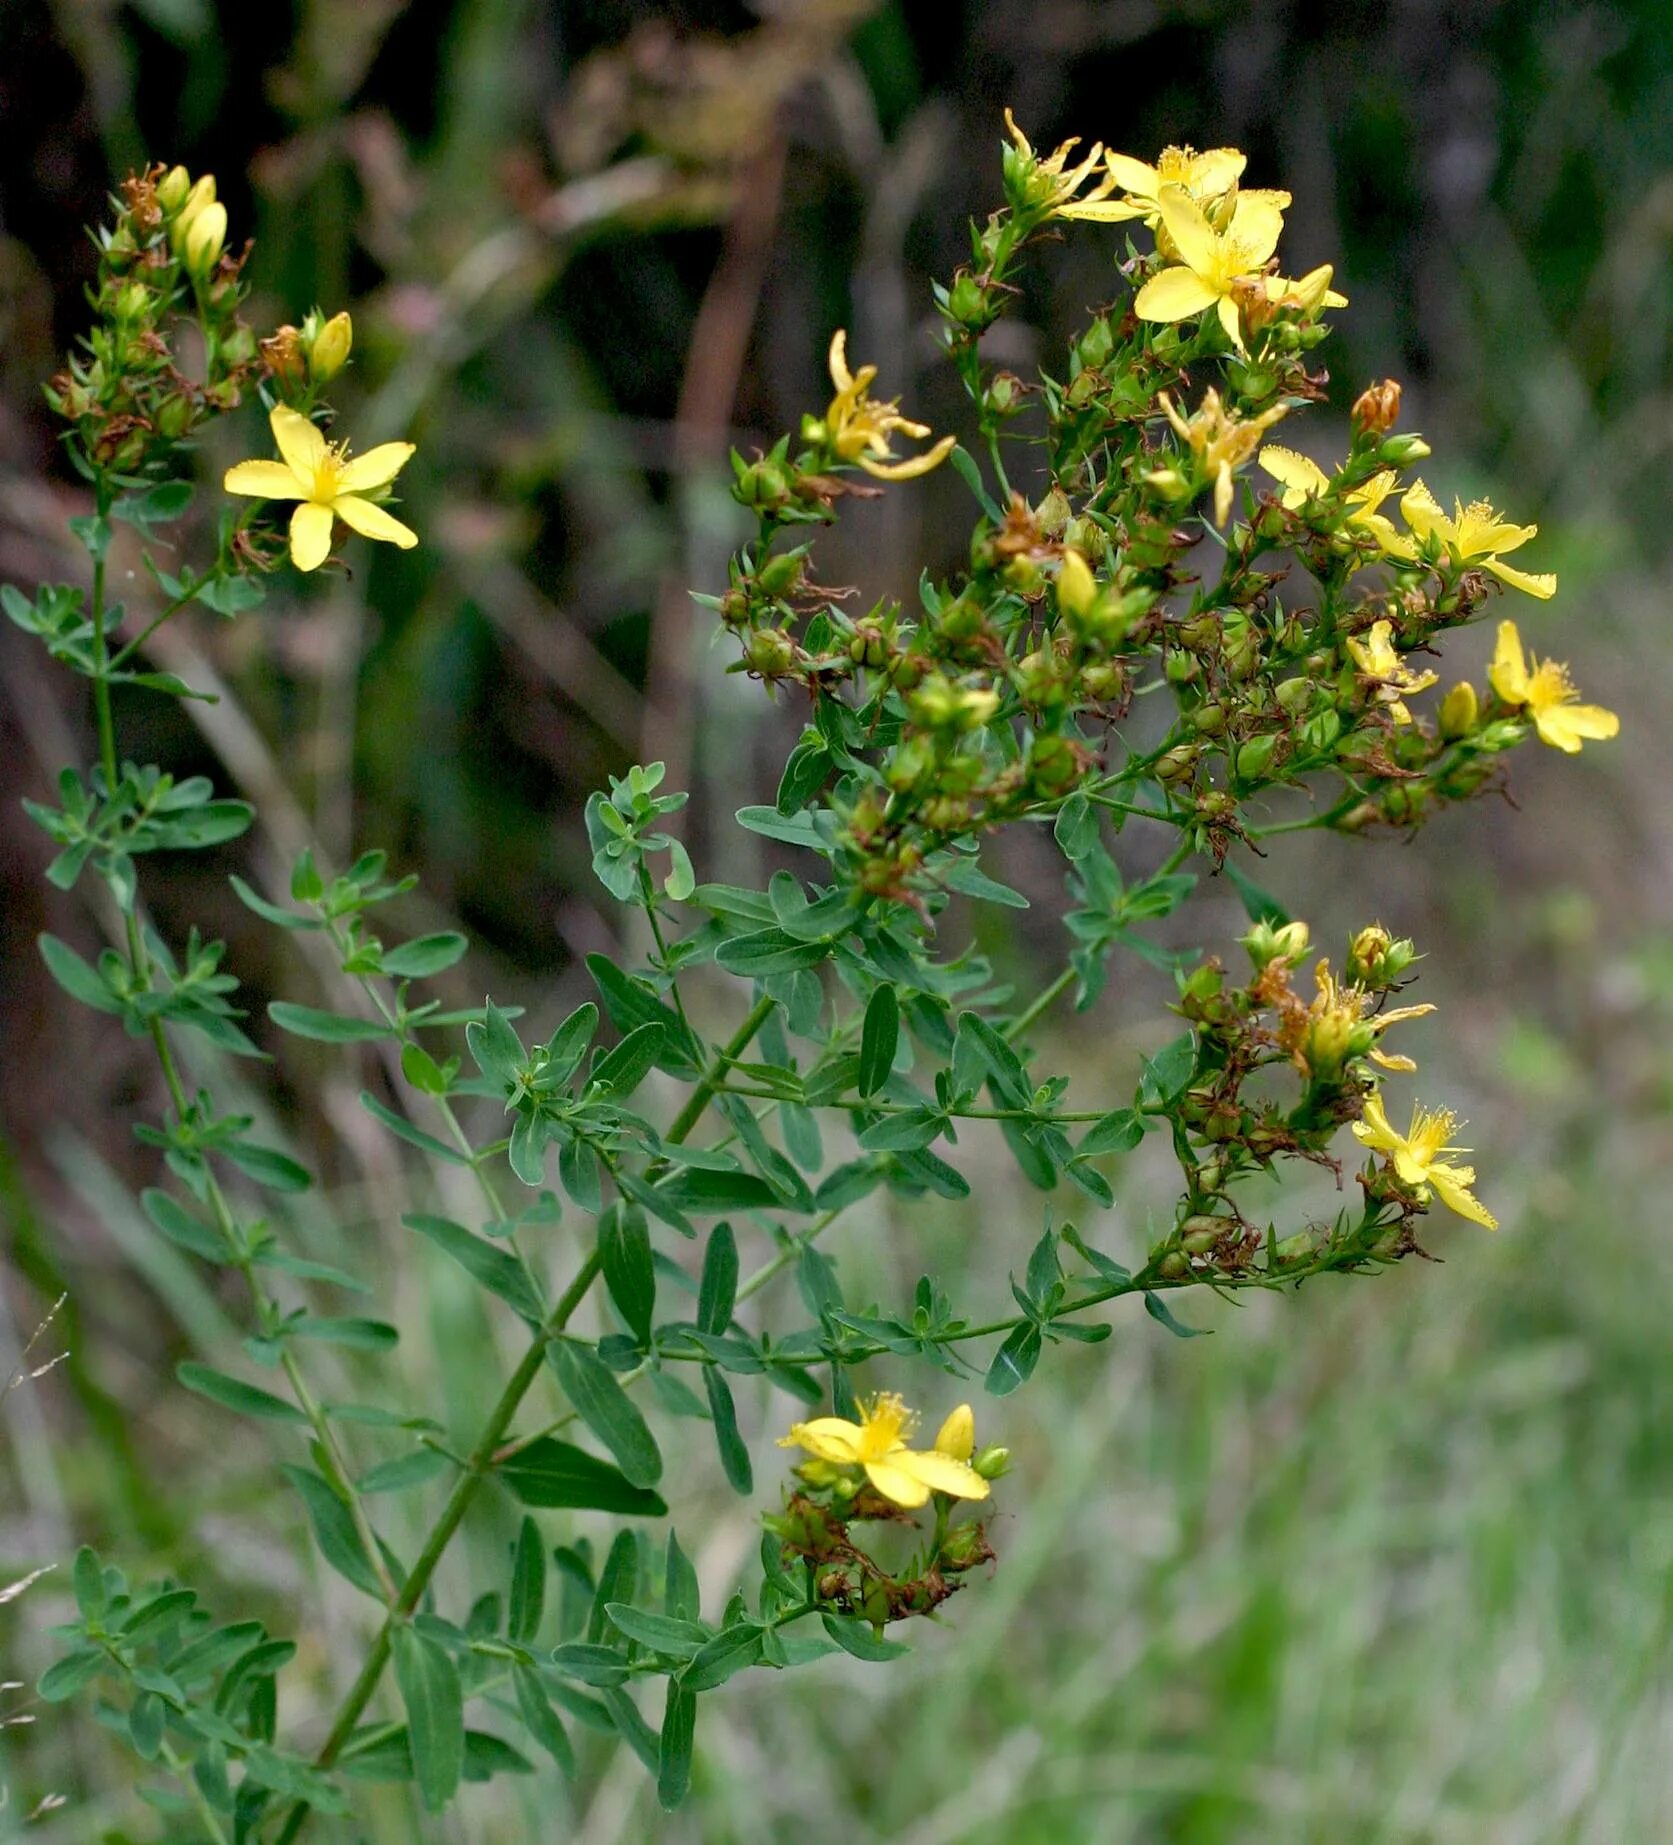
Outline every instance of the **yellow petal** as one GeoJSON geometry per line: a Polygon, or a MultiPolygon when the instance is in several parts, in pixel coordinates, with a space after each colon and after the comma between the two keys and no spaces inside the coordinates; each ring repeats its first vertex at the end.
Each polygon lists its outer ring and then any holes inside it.
{"type": "Polygon", "coordinates": [[[975,1427],[973,1411],[970,1404],[964,1403],[955,1408],[944,1421],[937,1435],[934,1446],[938,1452],[959,1461],[968,1461],[974,1449],[975,1427]]]}
{"type": "Polygon", "coordinates": [[[930,1495],[929,1485],[893,1462],[905,1458],[907,1452],[902,1448],[890,1462],[867,1462],[865,1469],[868,1478],[877,1491],[886,1498],[907,1509],[915,1509],[927,1503],[930,1495]]]}
{"type": "Polygon", "coordinates": [[[977,1500],[988,1498],[991,1491],[990,1484],[963,1461],[939,1452],[916,1452],[902,1451],[891,1456],[888,1464],[893,1471],[905,1474],[927,1487],[959,1498],[977,1500]]]}
{"type": "Polygon", "coordinates": [[[1298,497],[1293,501],[1286,493],[1285,505],[1298,504],[1302,499],[1322,493],[1329,484],[1328,476],[1310,458],[1280,445],[1267,445],[1260,450],[1258,460],[1263,469],[1298,497]]]}
{"type": "Polygon", "coordinates": [[[325,438],[314,424],[307,418],[285,405],[275,405],[270,414],[270,426],[276,443],[285,462],[303,482],[310,483],[327,453],[325,438]]]}
{"type": "Polygon", "coordinates": [[[839,395],[849,390],[853,381],[846,359],[846,330],[839,328],[832,337],[828,351],[828,368],[834,387],[839,395]]]}
{"type": "Polygon", "coordinates": [[[1220,148],[1207,151],[1197,156],[1192,169],[1192,187],[1199,194],[1212,197],[1225,192],[1241,175],[1246,165],[1246,155],[1233,148],[1220,148]]]}
{"type": "Polygon", "coordinates": [[[1353,1133],[1363,1144],[1375,1151],[1389,1151],[1399,1140],[1388,1120],[1381,1095],[1374,1092],[1366,1097],[1363,1107],[1363,1118],[1353,1124],[1353,1133]]]}
{"type": "Polygon", "coordinates": [[[1111,152],[1105,156],[1107,170],[1124,190],[1145,199],[1155,199],[1160,185],[1160,176],[1155,168],[1131,157],[1111,152]]]}
{"type": "Polygon", "coordinates": [[[1499,1226],[1496,1217],[1467,1188],[1474,1175],[1470,1169],[1435,1165],[1428,1172],[1428,1180],[1438,1198],[1453,1212],[1490,1230],[1496,1230],[1499,1226]]]}
{"type": "Polygon", "coordinates": [[[306,572],[316,569],[324,562],[330,551],[333,517],[330,507],[306,502],[297,506],[291,518],[289,543],[292,561],[299,570],[306,572]]]}
{"type": "Polygon", "coordinates": [[[1483,560],[1484,566],[1508,586],[1519,589],[1542,600],[1550,599],[1557,591],[1557,577],[1553,574],[1536,574],[1524,572],[1504,563],[1498,557],[1489,557],[1483,560]]]}
{"type": "Polygon", "coordinates": [[[1161,271],[1144,284],[1135,299],[1134,310],[1140,319],[1164,322],[1175,322],[1200,312],[1217,300],[1216,291],[1189,267],[1176,266],[1161,271]]]}
{"type": "Polygon", "coordinates": [[[354,495],[339,495],[332,504],[336,514],[355,531],[370,539],[394,544],[403,549],[414,548],[418,542],[417,534],[374,503],[354,495]]]}
{"type": "Polygon", "coordinates": [[[1157,195],[1160,215],[1169,237],[1187,265],[1200,273],[1215,273],[1221,261],[1221,241],[1204,214],[1183,188],[1166,184],[1157,195]]]}
{"type": "Polygon", "coordinates": [[[863,1429],[857,1424],[838,1417],[822,1417],[793,1425],[788,1435],[779,1442],[781,1446],[801,1446],[822,1459],[841,1464],[852,1463],[858,1459],[863,1438],[863,1429]]]}
{"type": "Polygon", "coordinates": [[[1526,702],[1529,691],[1528,668],[1516,623],[1508,619],[1499,623],[1494,656],[1488,668],[1488,679],[1494,691],[1508,704],[1519,706],[1526,702]]]}
{"type": "Polygon", "coordinates": [[[1218,299],[1217,312],[1221,325],[1236,350],[1242,354],[1245,350],[1237,305],[1229,294],[1224,294],[1218,299]]]}
{"type": "Polygon", "coordinates": [[[1229,464],[1222,459],[1217,469],[1214,486],[1213,510],[1216,527],[1224,528],[1231,511],[1233,495],[1233,473],[1229,464]]]}
{"type": "Polygon", "coordinates": [[[1146,207],[1126,200],[1105,199],[1088,201],[1058,207],[1053,216],[1064,219],[1109,223],[1126,222],[1145,216],[1146,207]]]}
{"type": "Polygon", "coordinates": [[[945,460],[957,443],[956,435],[948,435],[940,440],[929,450],[915,457],[893,463],[883,463],[862,455],[859,464],[863,470],[877,478],[890,481],[903,481],[924,475],[936,468],[945,460]]]}
{"type": "Polygon", "coordinates": [[[1618,715],[1602,707],[1582,704],[1563,704],[1535,713],[1535,727],[1542,741],[1567,753],[1578,753],[1584,740],[1606,740],[1617,736],[1620,726],[1618,715]]]}
{"type": "Polygon", "coordinates": [[[1369,1053],[1370,1059],[1384,1069],[1399,1073],[1414,1073],[1418,1066],[1412,1058],[1401,1054],[1387,1053],[1374,1047],[1369,1053]]]}
{"type": "Polygon", "coordinates": [[[304,498],[309,490],[283,462],[269,460],[249,460],[231,467],[224,476],[223,487],[227,493],[274,500],[290,500],[304,498]]]}
{"type": "Polygon", "coordinates": [[[1406,491],[1401,501],[1401,512],[1408,526],[1421,538],[1427,538],[1431,533],[1443,528],[1446,523],[1444,511],[1420,478],[1406,491]]]}
{"type": "Polygon", "coordinates": [[[1236,242],[1249,268],[1253,270],[1268,260],[1277,246],[1283,227],[1283,213],[1271,196],[1255,192],[1241,192],[1237,199],[1228,233],[1236,242]]]}
{"type": "Polygon", "coordinates": [[[405,442],[392,442],[377,446],[363,454],[340,464],[337,473],[337,482],[343,492],[359,493],[385,485],[392,481],[415,451],[415,445],[405,442]]]}

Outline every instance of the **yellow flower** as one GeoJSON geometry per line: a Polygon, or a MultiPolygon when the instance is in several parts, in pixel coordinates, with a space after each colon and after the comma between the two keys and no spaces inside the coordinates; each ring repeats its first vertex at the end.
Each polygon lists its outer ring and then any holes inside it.
{"type": "Polygon", "coordinates": [[[1201,404],[1188,420],[1181,416],[1166,392],[1158,392],[1158,399],[1172,427],[1189,445],[1201,475],[1213,483],[1215,524],[1224,526],[1231,510],[1234,470],[1254,454],[1263,433],[1285,415],[1287,406],[1275,405],[1254,418],[1243,421],[1225,412],[1218,393],[1212,386],[1206,390],[1201,404]]]}
{"type": "Polygon", "coordinates": [[[1502,562],[1503,554],[1516,550],[1537,535],[1538,526],[1516,526],[1501,520],[1487,501],[1476,501],[1467,506],[1455,500],[1455,513],[1450,519],[1420,479],[1404,494],[1400,508],[1409,527],[1420,541],[1434,540],[1461,564],[1477,563],[1506,584],[1544,600],[1556,594],[1557,578],[1550,574],[1529,574],[1502,562]]]}
{"type": "Polygon", "coordinates": [[[1338,308],[1348,306],[1348,299],[1330,286],[1334,272],[1332,264],[1318,266],[1297,280],[1274,275],[1263,278],[1264,289],[1269,303],[1273,306],[1309,312],[1320,306],[1338,308]]]}
{"type": "Polygon", "coordinates": [[[1407,665],[1392,644],[1392,625],[1388,619],[1375,622],[1364,639],[1348,638],[1346,648],[1362,675],[1377,683],[1376,702],[1386,705],[1396,724],[1411,723],[1411,715],[1404,702],[1404,694],[1421,691],[1437,682],[1438,674],[1433,671],[1419,671],[1407,665]]]}
{"type": "Polygon", "coordinates": [[[1225,229],[1217,229],[1182,186],[1162,185],[1157,201],[1163,228],[1180,261],[1151,277],[1139,291],[1133,307],[1141,319],[1175,323],[1214,305],[1227,336],[1241,353],[1245,350],[1236,296],[1238,285],[1260,275],[1275,250],[1282,230],[1282,212],[1271,195],[1249,192],[1238,194],[1225,229]]]}
{"type": "Polygon", "coordinates": [[[867,364],[852,374],[846,359],[846,332],[840,329],[833,335],[827,361],[835,392],[822,423],[810,419],[804,426],[804,438],[829,449],[838,461],[856,464],[880,480],[904,480],[925,474],[942,463],[956,444],[956,436],[948,435],[916,457],[893,461],[889,436],[896,430],[916,440],[931,435],[930,428],[899,415],[898,400],[874,401],[867,395],[878,368],[867,364]]]}
{"type": "Polygon", "coordinates": [[[1099,168],[1105,154],[1102,145],[1095,143],[1082,161],[1070,168],[1068,158],[1079,143],[1078,137],[1063,142],[1050,156],[1039,156],[1007,107],[1004,119],[1014,147],[1005,154],[1007,192],[1018,205],[1042,211],[1049,217],[1077,218],[1097,216],[1092,207],[1115,189],[1116,180],[1106,174],[1077,202],[1076,195],[1086,180],[1099,168]]]}
{"type": "MultiPolygon", "coordinates": [[[[1383,552],[1399,556],[1410,551],[1387,517],[1378,510],[1396,485],[1397,473],[1391,469],[1382,471],[1341,497],[1346,511],[1345,525],[1351,533],[1363,532],[1373,537],[1383,552]]],[[[1267,445],[1259,453],[1259,465],[1283,486],[1281,502],[1286,509],[1297,510],[1309,500],[1325,497],[1332,490],[1333,480],[1309,458],[1279,445],[1267,445]]]]}
{"type": "Polygon", "coordinates": [[[825,1462],[861,1467],[878,1494],[907,1509],[923,1507],[933,1490],[959,1498],[978,1500],[988,1498],[991,1486],[967,1464],[974,1437],[974,1419],[967,1405],[955,1410],[944,1424],[935,1449],[925,1452],[910,1451],[905,1441],[914,1420],[900,1396],[885,1392],[860,1405],[860,1422],[827,1416],[794,1425],[778,1446],[804,1448],[825,1462]],[[953,1451],[964,1441],[965,1454],[953,1451]]]}
{"type": "MultiPolygon", "coordinates": [[[[1062,215],[1104,222],[1120,222],[1141,218],[1154,229],[1160,219],[1160,193],[1166,185],[1180,188],[1195,202],[1205,208],[1234,188],[1246,164],[1246,156],[1234,148],[1219,148],[1200,153],[1190,147],[1164,147],[1154,167],[1124,154],[1105,153],[1105,165],[1114,186],[1124,193],[1120,199],[1089,200],[1062,215]]],[[[1289,204],[1289,194],[1272,192],[1260,194],[1282,209],[1289,204]]]]}
{"type": "Polygon", "coordinates": [[[1367,1057],[1387,1070],[1410,1071],[1417,1067],[1411,1058],[1383,1052],[1375,1042],[1391,1025],[1427,1015],[1436,1009],[1427,1003],[1370,1013],[1373,997],[1364,986],[1335,979],[1327,959],[1321,959],[1315,969],[1316,995],[1305,1011],[1294,998],[1279,1024],[1279,1043],[1304,1074],[1329,1080],[1338,1077],[1350,1058],[1367,1057]]]}
{"type": "Polygon", "coordinates": [[[1410,1128],[1403,1136],[1390,1125],[1380,1095],[1374,1093],[1366,1098],[1363,1119],[1352,1126],[1354,1134],[1367,1149],[1385,1154],[1401,1182],[1415,1188],[1430,1188],[1451,1211],[1489,1229],[1497,1229],[1497,1220],[1471,1192],[1476,1177],[1473,1167],[1451,1164],[1444,1156],[1468,1150],[1448,1145],[1451,1135],[1460,1124],[1451,1110],[1426,1111],[1414,1105],[1410,1128]]]}
{"type": "Polygon", "coordinates": [[[344,445],[331,445],[307,418],[282,404],[270,412],[270,427],[283,460],[249,460],[229,469],[223,482],[226,492],[265,499],[300,501],[290,521],[290,553],[297,568],[305,572],[317,568],[329,554],[334,517],[339,518],[361,535],[407,549],[417,545],[417,535],[364,495],[389,484],[415,451],[412,443],[385,443],[351,460],[344,445]]]}
{"type": "Polygon", "coordinates": [[[1542,741],[1567,753],[1579,753],[1583,740],[1607,740],[1619,734],[1619,717],[1601,706],[1582,704],[1565,665],[1551,660],[1541,662],[1524,654],[1516,623],[1507,619],[1499,625],[1495,654],[1487,675],[1494,690],[1506,704],[1526,709],[1542,741]]]}

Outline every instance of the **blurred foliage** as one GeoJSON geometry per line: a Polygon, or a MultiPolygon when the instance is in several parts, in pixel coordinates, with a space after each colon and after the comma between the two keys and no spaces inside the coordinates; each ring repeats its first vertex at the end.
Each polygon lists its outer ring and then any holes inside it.
{"type": "MultiPolygon", "coordinates": [[[[1046,146],[1075,131],[1145,156],[1169,140],[1246,147],[1254,180],[1290,187],[1295,262],[1333,261],[1355,308],[1330,350],[1335,408],[1388,371],[1442,457],[1436,489],[1494,492],[1540,522],[1567,612],[1592,624],[1586,685],[1628,723],[1614,759],[1519,773],[1521,811],[1486,836],[1438,822],[1375,890],[1390,926],[1448,946],[1427,975],[1453,997],[1428,1055],[1473,1102],[1477,1161],[1508,1205],[1505,1236],[1457,1248],[1444,1290],[1415,1272],[1297,1327],[1274,1301],[1228,1339],[1177,1343],[1133,1329],[1047,1380],[1010,1444],[1061,1483],[1018,1515],[1004,1573],[912,1677],[738,1702],[699,1763],[707,1837],[774,1840],[806,1826],[920,1841],[1007,1838],[1613,1841],[1655,1837],[1668,1807],[1669,1465],[1660,1194],[1669,1145],[1666,731],[1667,464],[1673,413],[1673,11],[1653,1],[1307,6],[1135,0],[655,7],[603,0],[301,0],[287,8],[5,0],[0,41],[0,578],[57,573],[56,532],[80,491],[57,460],[37,385],[77,326],[105,189],[148,156],[210,169],[261,243],[253,280],[279,318],[351,304],[360,348],[343,407],[360,443],[413,433],[406,512],[428,542],[227,631],[198,626],[181,645],[227,700],[134,745],[253,792],[271,828],[244,851],[182,872],[179,913],[215,917],[254,987],[265,973],[219,874],[377,842],[422,875],[427,903],[481,939],[469,979],[554,1019],[581,993],[570,969],[606,930],[589,891],[581,804],[605,773],[649,753],[693,786],[693,851],[740,849],[708,819],[760,794],[759,704],[722,676],[684,592],[716,585],[732,537],[723,455],[795,420],[839,322],[939,428],[957,402],[931,341],[927,279],[961,255],[960,220],[992,196],[1002,103],[1046,146]],[[1083,1598],[1110,1613],[1095,1643],[1065,1660],[1063,1610],[1083,1598]]],[[[194,1462],[175,1503],[156,1504],[139,1482],[202,1452],[202,1421],[154,1380],[228,1331],[221,1303],[137,1227],[108,1103],[150,1076],[47,999],[29,942],[59,916],[39,894],[43,844],[16,811],[78,747],[88,721],[0,634],[1,1368],[63,1287],[65,1366],[6,1401],[0,1582],[91,1539],[290,1581],[294,1556],[254,1549],[253,1475],[235,1454],[194,1462]]],[[[28,1836],[82,1842],[135,1823],[109,1761],[44,1724],[25,1730],[0,1831],[50,1791],[72,1796],[28,1836]]],[[[572,1797],[545,1782],[483,1800],[462,1839],[543,1837],[568,1798],[583,1837],[644,1837],[635,1779],[600,1759],[572,1797]]],[[[892,500],[850,534],[838,574],[901,593],[909,559],[955,543],[959,485],[936,479],[911,512],[892,500]]],[[[426,1263],[403,1279],[433,1332],[411,1352],[467,1410],[488,1335],[467,1297],[426,1263]]],[[[1045,356],[1106,284],[1084,242],[1016,315],[1045,356]]],[[[390,1222],[370,1155],[309,1227],[322,1249],[390,1222]]],[[[32,1678],[52,1580],[0,1609],[0,1678],[32,1678]]],[[[1089,1078],[1121,1059],[1135,994],[1120,993],[1066,1051],[1089,1078]]],[[[704,1584],[724,1582],[751,1535],[718,1504],[704,1584]]],[[[917,1272],[888,1220],[872,1250],[880,1286],[917,1272]]],[[[911,1232],[943,1258],[970,1226],[913,1212],[911,1232]]],[[[1275,853],[1267,882],[1296,889],[1313,864],[1307,841],[1275,853]]],[[[1358,920],[1366,895],[1344,877],[1319,930],[1358,920]]],[[[321,1131],[285,1093],[278,1130],[304,1145],[321,1131]]],[[[414,1836],[394,1807],[377,1839],[414,1836]]],[[[992,1215],[1012,1204],[994,1161],[992,1215]]]]}

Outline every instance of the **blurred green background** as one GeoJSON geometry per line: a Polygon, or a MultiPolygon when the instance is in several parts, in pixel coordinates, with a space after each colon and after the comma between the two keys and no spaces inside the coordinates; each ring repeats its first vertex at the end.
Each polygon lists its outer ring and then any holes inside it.
{"type": "MultiPolygon", "coordinates": [[[[996,202],[1001,106],[1046,144],[1074,132],[1146,158],[1172,140],[1246,148],[1251,182],[1291,188],[1290,272],[1330,259],[1353,304],[1326,350],[1333,396],[1304,434],[1315,453],[1341,452],[1350,398],[1372,377],[1399,376],[1438,492],[1483,493],[1543,530],[1529,565],[1562,573],[1559,600],[1513,613],[1626,723],[1619,744],[1515,763],[1513,798],[1446,815],[1409,842],[1279,841],[1260,875],[1326,944],[1375,916],[1425,947],[1420,1092],[1464,1112],[1500,1236],[1436,1224],[1436,1264],[1191,1315],[1216,1336],[1179,1342],[1129,1312],[1106,1347],[1055,1350],[1030,1391],[977,1413],[1020,1457],[994,1535],[1001,1563],[900,1666],[741,1679],[705,1705],[694,1802],[665,1822],[635,1761],[592,1751],[579,1781],[501,1778],[428,1830],[389,1792],[365,1835],[374,1840],[1147,1840],[1609,1845],[1667,1837],[1673,1802],[1673,1392],[1669,1392],[1668,1031],[1673,1018],[1668,583],[1673,554],[1673,12],[1660,0],[1535,5],[789,0],[765,9],[584,0],[307,0],[262,8],[183,0],[0,0],[0,578],[28,582],[69,571],[62,521],[81,508],[38,390],[81,325],[92,221],[116,177],[151,157],[211,170],[255,251],[256,319],[353,306],[357,365],[337,395],[357,445],[409,432],[420,448],[401,485],[420,550],[354,549],[347,579],[280,587],[255,619],[169,630],[157,660],[223,692],[220,706],[123,708],[127,752],[210,773],[258,802],[262,826],[233,852],[147,869],[159,924],[208,923],[253,991],[318,1000],[320,974],[229,898],[229,868],[273,889],[309,840],[332,863],[375,843],[423,879],[406,920],[456,917],[478,940],[457,996],[515,998],[548,1023],[586,994],[580,958],[620,927],[587,870],[581,803],[606,772],[658,757],[694,792],[689,837],[703,876],[747,880],[759,867],[729,812],[769,790],[798,716],[724,670],[685,591],[715,588],[737,529],[724,487],[727,443],[765,444],[821,398],[823,350],[836,324],[937,429],[961,426],[956,386],[937,358],[928,287],[965,253],[965,220],[996,202]]],[[[148,1057],[49,987],[32,946],[42,927],[92,945],[100,918],[40,880],[50,849],[17,807],[91,746],[77,684],[0,632],[0,1373],[59,1292],[70,1298],[41,1349],[70,1356],[0,1409],[0,1584],[93,1540],[145,1573],[184,1570],[225,1613],[253,1601],[281,1632],[315,1610],[281,1721],[309,1736],[353,1658],[354,1599],[312,1564],[259,1452],[168,1381],[176,1359],[235,1349],[241,1309],[148,1232],[131,1200],[152,1171],[124,1121],[158,1104],[148,1057]]],[[[294,1234],[390,1278],[408,1394],[464,1425],[502,1363],[478,1302],[394,1230],[409,1182],[352,1101],[363,1074],[288,1043],[250,1103],[326,1176],[294,1234]]],[[[866,1207],[839,1247],[858,1294],[900,1299],[926,1267],[998,1294],[1040,1225],[1001,1145],[965,1144],[982,1212],[866,1207]]],[[[26,1833],[63,1844],[154,1835],[119,1754],[86,1719],[8,1693],[1,1836],[47,1794],[67,1797],[26,1833]]],[[[857,512],[822,548],[819,577],[896,595],[960,557],[972,508],[951,472],[857,512]]],[[[1109,236],[1086,227],[1047,256],[1001,340],[1009,364],[1054,363],[1081,310],[1113,293],[1109,236]]],[[[1049,1060],[1094,1099],[1167,1031],[1158,988],[1129,978],[1062,1030],[1049,1060]]],[[[669,1495],[717,1599],[755,1546],[753,1510],[728,1497],[700,1440],[669,1495]]],[[[998,859],[1036,907],[988,948],[1019,975],[1061,954],[1058,869],[1022,840],[998,859]]],[[[0,1610],[0,1679],[34,1680],[62,1594],[51,1577],[0,1610]]],[[[1141,1168],[1086,1229],[1109,1248],[1140,1247],[1169,1175],[1141,1168]]],[[[1176,940],[1222,951],[1241,925],[1233,897],[1207,882],[1176,940]]],[[[744,1404],[765,1498],[784,1401],[744,1404]]],[[[216,433],[205,474],[266,444],[250,410],[216,433]]],[[[487,1572],[511,1527],[484,1517],[472,1541],[487,1572]]],[[[1452,643],[1451,670],[1480,670],[1482,630],[1452,643]]]]}

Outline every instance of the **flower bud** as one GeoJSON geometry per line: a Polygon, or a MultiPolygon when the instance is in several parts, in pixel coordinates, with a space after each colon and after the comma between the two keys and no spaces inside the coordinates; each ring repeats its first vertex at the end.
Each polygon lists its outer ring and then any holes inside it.
{"type": "Polygon", "coordinates": [[[1263,969],[1274,961],[1292,965],[1298,964],[1309,948],[1310,929],[1305,921],[1294,920],[1281,924],[1265,921],[1257,921],[1240,940],[1257,969],[1263,969]]]}
{"type": "Polygon", "coordinates": [[[1163,784],[1189,779],[1194,772],[1200,753],[1200,746],[1189,744],[1180,744],[1165,753],[1155,765],[1154,774],[1163,784]]]}
{"type": "Polygon", "coordinates": [[[187,222],[180,254],[185,268],[196,278],[205,279],[218,263],[224,248],[228,225],[226,207],[217,201],[210,201],[187,222]]]}
{"type": "Polygon", "coordinates": [[[1452,687],[1442,700],[1438,714],[1439,735],[1445,740],[1454,741],[1470,733],[1475,727],[1479,712],[1478,698],[1473,685],[1466,680],[1452,687]]]}
{"type": "Polygon", "coordinates": [[[780,629],[764,629],[749,635],[744,646],[745,657],[751,669],[762,677],[769,679],[779,677],[788,672],[794,662],[795,648],[790,636],[780,629]]]}
{"type": "Polygon", "coordinates": [[[1391,379],[1386,379],[1367,388],[1354,403],[1351,413],[1351,424],[1355,436],[1382,436],[1393,428],[1399,417],[1402,393],[1400,383],[1391,379]]]}
{"type": "Polygon", "coordinates": [[[1430,446],[1418,435],[1411,434],[1392,437],[1382,444],[1379,453],[1380,460],[1389,465],[1399,467],[1428,458],[1432,453],[1430,446]]]}
{"type": "Polygon", "coordinates": [[[1010,1459],[1010,1450],[1003,1445],[989,1446],[976,1454],[971,1462],[973,1470],[986,1480],[993,1481],[999,1479],[1008,1470],[1010,1459]]]}
{"type": "Polygon", "coordinates": [[[1244,781],[1259,781],[1272,769],[1279,742],[1277,735],[1267,734],[1247,740],[1238,749],[1235,766],[1238,777],[1244,781]]]}
{"type": "Polygon", "coordinates": [[[346,309],[336,314],[313,331],[308,357],[310,377],[316,385],[324,385],[340,373],[349,358],[352,346],[352,321],[346,309]]]}
{"type": "Polygon", "coordinates": [[[781,598],[791,594],[800,584],[809,547],[801,546],[794,550],[768,558],[759,567],[756,573],[756,580],[762,591],[770,597],[781,598]]]}
{"type": "Polygon", "coordinates": [[[181,209],[192,189],[192,183],[185,166],[175,165],[157,182],[156,193],[157,199],[164,212],[172,216],[181,209]]]}
{"type": "Polygon", "coordinates": [[[959,1461],[968,1461],[973,1453],[975,1427],[973,1409],[968,1402],[956,1407],[941,1425],[934,1444],[935,1450],[959,1461]]]}
{"type": "Polygon", "coordinates": [[[1065,550],[1057,579],[1057,599],[1060,610],[1072,620],[1077,621],[1090,613],[1098,599],[1098,586],[1086,559],[1077,551],[1071,548],[1065,550]]]}

